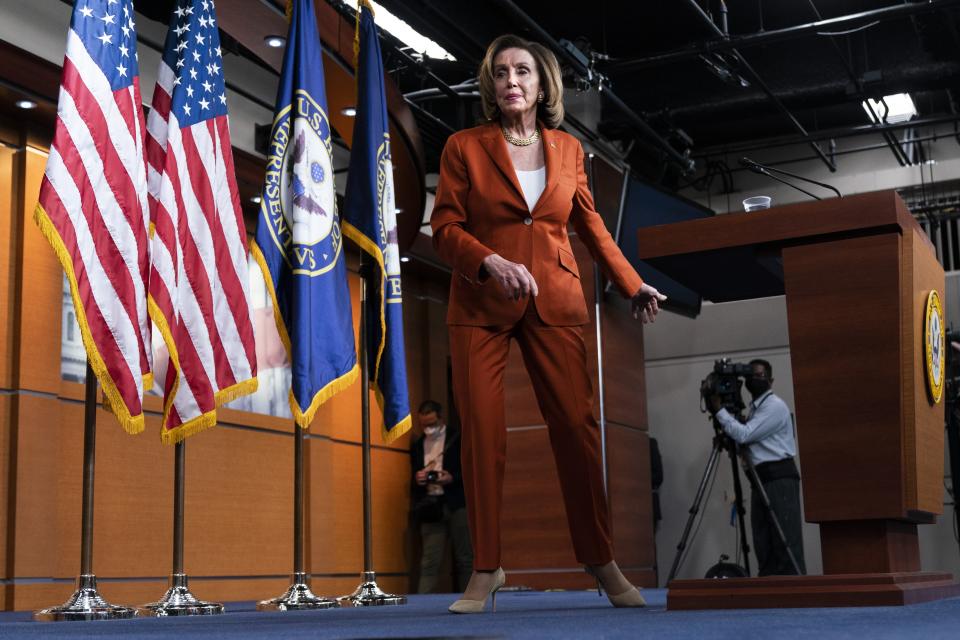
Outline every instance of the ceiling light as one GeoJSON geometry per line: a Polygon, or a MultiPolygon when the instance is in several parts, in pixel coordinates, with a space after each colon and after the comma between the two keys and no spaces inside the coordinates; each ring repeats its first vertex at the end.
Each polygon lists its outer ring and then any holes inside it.
{"type": "Polygon", "coordinates": [[[264,42],[268,47],[275,48],[280,48],[285,45],[286,39],[284,36],[276,35],[269,35],[264,37],[264,42]]]}
{"type": "Polygon", "coordinates": [[[21,109],[29,110],[37,107],[37,102],[27,99],[20,99],[15,102],[15,106],[21,109]]]}
{"type": "Polygon", "coordinates": [[[251,202],[255,204],[259,204],[263,201],[260,195],[255,195],[250,198],[250,202],[251,202]]]}
{"type": "Polygon", "coordinates": [[[876,124],[879,120],[891,124],[907,122],[918,114],[914,102],[908,93],[901,93],[886,96],[879,101],[870,99],[862,103],[864,109],[871,121],[876,124]],[[876,113],[876,120],[872,114],[876,113]],[[871,106],[873,111],[871,114],[871,106]]]}
{"type": "Polygon", "coordinates": [[[345,116],[350,117],[356,117],[356,108],[352,106],[349,106],[341,109],[341,113],[345,116]]]}
{"type": "Polygon", "coordinates": [[[400,258],[400,262],[405,263],[410,261],[410,260],[409,256],[403,256],[400,258]]]}
{"type": "MultiPolygon", "coordinates": [[[[411,48],[427,57],[455,61],[455,57],[434,41],[419,33],[408,24],[388,11],[377,2],[371,2],[376,17],[375,21],[378,27],[386,31],[411,48]]],[[[345,0],[346,4],[357,11],[357,0],[345,0]]]]}

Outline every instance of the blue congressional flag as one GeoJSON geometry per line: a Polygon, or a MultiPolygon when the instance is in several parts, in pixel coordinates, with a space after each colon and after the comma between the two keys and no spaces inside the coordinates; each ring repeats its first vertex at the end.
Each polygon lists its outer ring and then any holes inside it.
{"type": "Polygon", "coordinates": [[[384,89],[384,74],[378,38],[372,10],[366,0],[361,0],[358,9],[359,58],[357,64],[358,101],[344,205],[344,233],[375,259],[377,267],[373,280],[373,301],[380,307],[367,315],[368,352],[374,365],[370,377],[384,416],[383,440],[390,442],[404,434],[411,425],[405,364],[402,317],[402,297],[388,117],[384,89]]]}
{"type": "Polygon", "coordinates": [[[292,367],[291,409],[298,425],[307,429],[319,405],[356,380],[359,374],[354,338],[351,305],[333,180],[331,130],[328,118],[320,40],[311,0],[293,0],[293,9],[279,87],[268,162],[255,241],[251,249],[264,274],[273,302],[278,330],[288,352],[292,367]]]}

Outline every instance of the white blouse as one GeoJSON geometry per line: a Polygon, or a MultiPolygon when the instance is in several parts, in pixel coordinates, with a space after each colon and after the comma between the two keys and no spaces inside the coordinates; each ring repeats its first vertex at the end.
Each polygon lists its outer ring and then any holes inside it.
{"type": "Polygon", "coordinates": [[[546,178],[545,167],[542,167],[536,170],[529,171],[515,170],[519,182],[529,210],[531,213],[545,188],[545,182],[546,178]]]}

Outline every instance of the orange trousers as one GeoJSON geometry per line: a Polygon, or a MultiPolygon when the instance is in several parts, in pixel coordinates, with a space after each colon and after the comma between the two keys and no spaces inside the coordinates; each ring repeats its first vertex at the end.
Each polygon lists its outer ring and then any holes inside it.
{"type": "Polygon", "coordinates": [[[543,325],[531,301],[524,316],[516,325],[508,327],[482,327],[455,325],[449,326],[454,393],[462,426],[462,470],[474,556],[474,570],[493,571],[501,565],[501,537],[500,524],[506,451],[506,429],[503,380],[511,338],[517,341],[532,382],[539,407],[546,421],[563,495],[569,528],[578,562],[585,564],[605,564],[613,559],[607,502],[604,494],[599,426],[593,416],[592,386],[587,370],[582,326],[564,327],[543,325]]]}

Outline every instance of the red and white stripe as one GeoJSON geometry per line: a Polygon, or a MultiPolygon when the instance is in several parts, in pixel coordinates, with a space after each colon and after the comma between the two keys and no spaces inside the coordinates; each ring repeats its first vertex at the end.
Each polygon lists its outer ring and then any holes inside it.
{"type": "Polygon", "coordinates": [[[165,336],[172,361],[165,384],[165,409],[163,433],[165,441],[176,441],[214,423],[216,406],[256,388],[256,353],[248,292],[247,242],[235,177],[227,118],[221,115],[182,129],[170,106],[175,73],[162,61],[148,124],[147,152],[149,173],[151,220],[154,229],[150,289],[156,323],[168,326],[165,336]]]}
{"type": "Polygon", "coordinates": [[[42,229],[56,249],[69,276],[89,358],[115,413],[126,430],[132,433],[143,430],[143,379],[150,371],[150,335],[146,299],[146,283],[149,261],[147,232],[148,210],[143,141],[144,127],[138,80],[114,93],[107,78],[93,60],[75,30],[69,30],[55,134],[41,188],[37,218],[42,229]]]}

